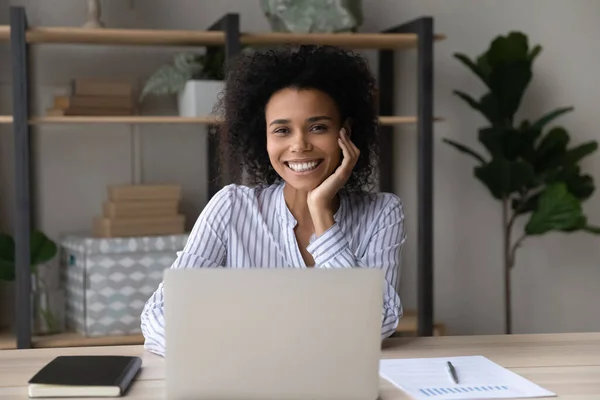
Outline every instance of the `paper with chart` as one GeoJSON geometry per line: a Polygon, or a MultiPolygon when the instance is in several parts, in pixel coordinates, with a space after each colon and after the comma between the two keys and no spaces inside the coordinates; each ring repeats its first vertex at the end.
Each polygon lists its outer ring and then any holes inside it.
{"type": "Polygon", "coordinates": [[[403,359],[385,359],[380,361],[380,375],[418,400],[425,399],[443,400],[480,399],[498,399],[546,397],[555,397],[556,394],[545,389],[482,356],[467,356],[461,357],[403,359]],[[447,369],[447,361],[452,362],[458,376],[458,384],[454,383],[447,369]]]}

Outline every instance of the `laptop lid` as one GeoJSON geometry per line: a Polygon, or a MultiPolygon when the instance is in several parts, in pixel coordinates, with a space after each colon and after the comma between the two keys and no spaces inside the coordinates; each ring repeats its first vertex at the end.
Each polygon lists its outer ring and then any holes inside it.
{"type": "Polygon", "coordinates": [[[374,268],[329,269],[218,269],[169,269],[165,271],[166,397],[174,400],[197,398],[224,399],[278,399],[376,399],[378,395],[381,346],[381,326],[384,276],[382,270],[374,268]]]}

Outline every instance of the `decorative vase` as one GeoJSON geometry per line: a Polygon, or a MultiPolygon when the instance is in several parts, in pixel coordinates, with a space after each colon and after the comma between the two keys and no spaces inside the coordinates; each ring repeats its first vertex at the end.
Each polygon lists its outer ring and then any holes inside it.
{"type": "Polygon", "coordinates": [[[224,81],[206,80],[191,80],[186,83],[184,88],[178,96],[178,103],[179,115],[182,117],[207,117],[212,114],[214,107],[218,100],[218,97],[224,86],[224,81]]]}
{"type": "Polygon", "coordinates": [[[51,289],[46,286],[40,278],[39,275],[34,273],[32,276],[31,301],[32,334],[37,335],[55,334],[64,330],[64,312],[62,312],[65,297],[63,289],[51,289]]]}
{"type": "Polygon", "coordinates": [[[87,0],[87,7],[88,21],[82,26],[85,28],[104,28],[104,24],[101,20],[101,8],[99,0],[87,0]]]}

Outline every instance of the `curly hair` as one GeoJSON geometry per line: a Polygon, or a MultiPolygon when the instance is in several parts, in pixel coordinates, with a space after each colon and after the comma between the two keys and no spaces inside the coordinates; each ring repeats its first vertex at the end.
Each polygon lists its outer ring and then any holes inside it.
{"type": "Polygon", "coordinates": [[[222,114],[221,140],[226,140],[226,154],[220,155],[226,159],[235,160],[246,172],[251,184],[273,184],[281,179],[272,166],[267,151],[265,112],[266,105],[273,94],[283,88],[314,89],[327,93],[336,103],[342,122],[348,118],[351,124],[351,139],[360,151],[360,156],[345,187],[345,191],[362,191],[373,183],[377,159],[378,114],[376,108],[376,82],[365,59],[352,51],[330,46],[315,46],[303,45],[295,49],[288,47],[238,55],[227,67],[225,91],[216,109],[222,114]]]}

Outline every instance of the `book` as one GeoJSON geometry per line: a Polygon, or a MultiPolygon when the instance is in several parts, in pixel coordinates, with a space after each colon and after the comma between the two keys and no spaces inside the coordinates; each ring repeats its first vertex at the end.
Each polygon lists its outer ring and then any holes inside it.
{"type": "Polygon", "coordinates": [[[501,366],[482,356],[464,356],[460,357],[432,358],[386,359],[380,361],[380,375],[398,388],[405,391],[416,400],[430,399],[441,400],[496,399],[506,399],[548,397],[556,397],[556,394],[539,386],[523,377],[501,366]],[[447,363],[451,363],[457,378],[455,383],[447,363]]]}
{"type": "Polygon", "coordinates": [[[28,396],[34,398],[47,397],[119,397],[123,395],[133,382],[142,366],[142,361],[140,357],[126,356],[84,355],[86,356],[59,356],[55,358],[38,371],[28,382],[28,396]]]}
{"type": "Polygon", "coordinates": [[[126,81],[114,81],[103,78],[78,78],[71,80],[71,95],[98,96],[133,96],[133,83],[126,81]]]}
{"type": "Polygon", "coordinates": [[[119,185],[109,185],[107,190],[108,192],[108,201],[115,201],[140,200],[142,201],[149,200],[179,200],[181,197],[181,193],[182,189],[180,184],[152,184],[132,185],[123,184],[119,185]]]}
{"type": "Polygon", "coordinates": [[[94,236],[98,238],[125,237],[183,234],[185,227],[185,219],[184,215],[178,214],[171,216],[161,216],[129,218],[115,218],[95,217],[93,223],[93,230],[94,236]]]}
{"type": "Polygon", "coordinates": [[[51,108],[46,110],[46,116],[52,117],[59,116],[123,116],[134,115],[132,110],[113,108],[80,107],[70,107],[66,109],[61,109],[51,108]]]}
{"type": "Polygon", "coordinates": [[[58,95],[54,97],[54,103],[53,108],[56,109],[83,108],[96,108],[113,109],[131,111],[134,106],[132,96],[92,96],[78,95],[66,96],[58,95]]]}
{"type": "Polygon", "coordinates": [[[178,214],[179,203],[177,199],[172,200],[166,199],[168,200],[130,200],[114,202],[106,201],[103,204],[103,216],[106,218],[134,218],[145,217],[168,216],[173,216],[178,214]]]}

